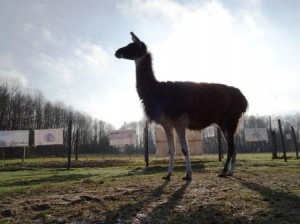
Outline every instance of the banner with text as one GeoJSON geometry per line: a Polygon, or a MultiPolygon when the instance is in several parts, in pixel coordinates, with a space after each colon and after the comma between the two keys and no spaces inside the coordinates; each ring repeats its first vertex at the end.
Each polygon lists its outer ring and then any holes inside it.
{"type": "Polygon", "coordinates": [[[244,132],[245,134],[245,141],[250,142],[264,141],[268,141],[268,136],[267,129],[265,128],[246,128],[244,132]]]}
{"type": "Polygon", "coordinates": [[[0,147],[25,147],[29,145],[29,132],[28,130],[24,130],[20,131],[20,130],[18,131],[0,131],[0,147]]]}
{"type": "Polygon", "coordinates": [[[134,130],[117,130],[115,131],[111,131],[109,134],[110,145],[113,146],[119,146],[132,145],[136,145],[137,140],[136,131],[134,130]]]}
{"type": "Polygon", "coordinates": [[[34,130],[34,144],[35,146],[48,145],[63,145],[63,129],[61,128],[59,129],[42,129],[34,130]]]}

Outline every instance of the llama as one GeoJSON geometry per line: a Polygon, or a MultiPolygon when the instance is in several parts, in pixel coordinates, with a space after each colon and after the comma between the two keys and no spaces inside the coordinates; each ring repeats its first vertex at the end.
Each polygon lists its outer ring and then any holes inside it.
{"type": "Polygon", "coordinates": [[[178,136],[182,151],[185,157],[186,167],[186,175],[183,180],[192,180],[192,172],[186,135],[186,128],[193,130],[200,130],[213,124],[218,126],[227,140],[228,150],[226,162],[223,170],[219,177],[225,177],[228,175],[233,175],[235,166],[236,154],[234,142],[234,135],[238,125],[239,120],[248,107],[248,103],[245,97],[239,89],[222,84],[208,83],[180,82],[163,82],[157,81],[152,68],[152,55],[147,51],[147,47],[132,31],[131,34],[133,42],[124,47],[117,50],[115,54],[116,58],[123,58],[135,61],[136,71],[136,89],[144,108],[145,114],[150,122],[154,121],[162,126],[166,134],[169,150],[169,165],[167,175],[162,178],[169,181],[173,172],[175,148],[174,145],[174,128],[178,136]],[[229,170],[229,163],[231,165],[229,170]]]}

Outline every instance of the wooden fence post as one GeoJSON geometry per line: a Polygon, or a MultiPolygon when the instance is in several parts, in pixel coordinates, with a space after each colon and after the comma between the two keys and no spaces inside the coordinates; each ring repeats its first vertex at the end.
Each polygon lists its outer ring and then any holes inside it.
{"type": "Polygon", "coordinates": [[[144,131],[144,150],[145,166],[148,167],[149,165],[149,154],[148,139],[148,121],[146,121],[144,131]]]}
{"type": "Polygon", "coordinates": [[[69,123],[69,132],[68,141],[69,139],[68,144],[68,169],[72,168],[71,167],[71,154],[72,140],[71,142],[72,138],[72,120],[70,120],[69,123]]]}
{"type": "Polygon", "coordinates": [[[222,160],[222,153],[223,155],[222,150],[223,152],[222,147],[222,141],[221,136],[222,138],[221,133],[221,132],[219,128],[217,130],[218,147],[219,158],[219,162],[223,161],[222,160]]]}
{"type": "Polygon", "coordinates": [[[276,159],[278,158],[277,153],[276,135],[276,133],[277,132],[273,131],[272,127],[271,116],[269,116],[270,133],[271,134],[272,150],[272,159],[276,159]]]}
{"type": "Polygon", "coordinates": [[[277,153],[277,147],[276,136],[276,132],[272,130],[271,129],[271,134],[272,144],[273,148],[272,146],[272,159],[276,159],[278,158],[277,153]]]}
{"type": "Polygon", "coordinates": [[[293,138],[294,143],[296,152],[296,159],[299,159],[298,150],[298,146],[297,141],[294,130],[293,126],[291,127],[293,138]]]}
{"type": "Polygon", "coordinates": [[[78,150],[79,144],[79,131],[77,128],[76,132],[75,147],[75,158],[76,162],[78,160],[78,156],[79,148],[78,150]]]}
{"type": "Polygon", "coordinates": [[[286,162],[287,162],[286,151],[284,139],[282,128],[281,124],[281,120],[279,119],[278,118],[278,122],[281,138],[283,148],[284,160],[286,162]]]}
{"type": "Polygon", "coordinates": [[[22,165],[24,165],[26,154],[26,148],[24,145],[23,150],[22,163],[22,165]]]}
{"type": "Polygon", "coordinates": [[[5,167],[5,148],[3,148],[2,151],[2,156],[3,164],[5,167]]]}

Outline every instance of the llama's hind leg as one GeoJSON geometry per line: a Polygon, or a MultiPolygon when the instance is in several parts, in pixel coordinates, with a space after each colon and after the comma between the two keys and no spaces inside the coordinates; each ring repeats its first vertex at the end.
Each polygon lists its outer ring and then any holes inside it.
{"type": "Polygon", "coordinates": [[[170,178],[173,172],[174,162],[175,150],[174,135],[173,128],[168,127],[164,127],[165,132],[166,134],[169,150],[169,166],[167,175],[162,178],[165,180],[170,180],[170,178]]]}
{"type": "MultiPolygon", "coordinates": [[[[226,177],[229,165],[232,159],[234,160],[232,164],[235,164],[235,157],[236,155],[234,143],[234,134],[232,133],[227,133],[227,141],[228,149],[227,158],[225,163],[224,168],[221,174],[219,174],[219,177],[226,177]]],[[[234,168],[233,169],[234,171],[234,168]]]]}
{"type": "Polygon", "coordinates": [[[191,180],[192,178],[192,170],[190,161],[189,152],[188,144],[187,144],[185,128],[176,128],[177,133],[181,147],[182,147],[182,153],[184,154],[185,158],[186,166],[186,170],[187,172],[185,177],[183,177],[183,180],[191,180]]]}
{"type": "Polygon", "coordinates": [[[236,152],[235,149],[232,156],[230,170],[227,175],[232,176],[234,176],[235,165],[236,161],[236,152]]]}

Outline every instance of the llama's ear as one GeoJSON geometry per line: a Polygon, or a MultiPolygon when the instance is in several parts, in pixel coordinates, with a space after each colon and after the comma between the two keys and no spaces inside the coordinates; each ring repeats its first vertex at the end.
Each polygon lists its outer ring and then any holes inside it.
{"type": "Polygon", "coordinates": [[[137,36],[132,32],[130,32],[131,36],[132,36],[132,40],[136,43],[140,44],[141,42],[137,36]]]}

